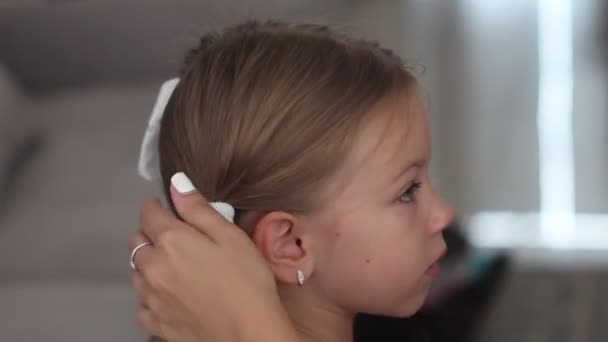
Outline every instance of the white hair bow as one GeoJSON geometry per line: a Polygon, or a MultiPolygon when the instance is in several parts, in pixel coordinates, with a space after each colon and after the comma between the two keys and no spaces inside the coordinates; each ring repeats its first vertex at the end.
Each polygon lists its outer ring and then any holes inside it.
{"type": "MultiPolygon", "coordinates": [[[[158,150],[160,128],[160,124],[167,105],[173,93],[179,82],[179,78],[174,78],[163,83],[150,116],[141,147],[138,163],[138,173],[145,179],[149,181],[156,181],[160,179],[160,172],[158,150]]],[[[211,202],[210,205],[230,222],[234,222],[235,209],[230,204],[223,202],[211,202]]]]}

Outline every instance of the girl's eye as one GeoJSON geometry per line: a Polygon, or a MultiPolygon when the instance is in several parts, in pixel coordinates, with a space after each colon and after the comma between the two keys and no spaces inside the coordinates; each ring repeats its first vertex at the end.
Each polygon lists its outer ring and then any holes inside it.
{"type": "Polygon", "coordinates": [[[421,182],[414,182],[410,187],[399,196],[399,200],[403,203],[410,203],[414,201],[415,197],[415,193],[421,188],[422,184],[421,182]]]}

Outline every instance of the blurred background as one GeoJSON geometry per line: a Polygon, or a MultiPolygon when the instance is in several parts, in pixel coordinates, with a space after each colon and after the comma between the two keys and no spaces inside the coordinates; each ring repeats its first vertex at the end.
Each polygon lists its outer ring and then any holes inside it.
{"type": "MultiPolygon", "coordinates": [[[[0,8],[0,341],[137,341],[145,336],[134,323],[135,297],[129,286],[127,236],[137,228],[138,209],[144,198],[159,190],[137,177],[136,162],[144,129],[161,82],[174,76],[185,49],[195,44],[200,33],[253,18],[329,24],[340,30],[376,40],[400,53],[411,64],[425,67],[421,77],[429,94],[433,145],[433,177],[438,188],[458,214],[463,254],[445,269],[460,281],[446,280],[455,293],[495,272],[490,292],[470,291],[454,317],[463,317],[476,306],[484,306],[468,323],[467,341],[602,341],[608,336],[608,294],[608,161],[608,1],[598,0],[390,0],[363,1],[347,0],[225,1],[2,0],[0,8]],[[501,257],[500,270],[492,262],[501,257]]],[[[452,342],[465,337],[447,336],[452,342]]],[[[449,304],[438,303],[430,311],[449,304]]]]}

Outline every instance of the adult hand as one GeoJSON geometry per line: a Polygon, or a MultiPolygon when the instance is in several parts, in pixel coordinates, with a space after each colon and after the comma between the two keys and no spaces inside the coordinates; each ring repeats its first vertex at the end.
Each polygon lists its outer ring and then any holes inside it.
{"type": "Polygon", "coordinates": [[[135,261],[136,270],[132,275],[132,285],[138,293],[141,303],[137,316],[137,322],[153,335],[172,341],[295,341],[295,334],[277,295],[276,285],[271,271],[249,237],[240,229],[226,220],[212,208],[201,194],[197,192],[184,174],[177,174],[172,180],[171,195],[175,209],[182,220],[178,219],[156,199],[146,201],[140,213],[140,228],[129,239],[130,251],[143,242],[152,243],[137,250],[135,261]]]}

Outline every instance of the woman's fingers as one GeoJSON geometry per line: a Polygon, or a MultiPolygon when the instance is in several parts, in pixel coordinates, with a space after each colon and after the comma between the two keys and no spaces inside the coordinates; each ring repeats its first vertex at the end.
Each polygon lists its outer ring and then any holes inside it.
{"type": "Polygon", "coordinates": [[[144,279],[142,275],[138,272],[133,272],[131,276],[131,285],[136,292],[140,302],[146,304],[149,299],[151,295],[150,290],[146,284],[144,279]]]}
{"type": "MultiPolygon", "coordinates": [[[[140,218],[139,220],[140,230],[144,237],[153,244],[157,248],[161,248],[163,240],[171,239],[176,234],[181,234],[188,230],[192,230],[192,227],[179,219],[169,210],[162,207],[160,201],[157,199],[148,199],[144,204],[140,212],[140,218]]],[[[210,241],[207,237],[206,241],[210,241]]]]}
{"type": "Polygon", "coordinates": [[[163,207],[158,199],[155,198],[146,200],[140,211],[140,215],[139,219],[140,229],[147,239],[148,238],[152,243],[156,243],[159,237],[160,236],[170,230],[180,226],[180,221],[168,210],[163,207]]]}
{"type": "Polygon", "coordinates": [[[161,321],[156,316],[150,308],[148,301],[155,299],[150,289],[142,276],[139,272],[133,272],[131,276],[131,285],[136,290],[140,303],[137,309],[136,315],[136,319],[139,325],[152,335],[160,337],[165,337],[161,328],[161,321]]]}
{"type": "Polygon", "coordinates": [[[145,243],[151,243],[149,239],[139,230],[133,233],[132,233],[129,239],[128,245],[131,252],[131,261],[135,267],[135,271],[143,269],[145,267],[144,265],[148,264],[152,254],[154,246],[152,244],[148,245],[142,245],[145,243]]]}
{"type": "Polygon", "coordinates": [[[172,178],[171,195],[174,206],[178,214],[183,220],[211,238],[216,241],[228,229],[238,228],[226,220],[223,216],[210,206],[209,202],[196,190],[187,176],[183,173],[177,173],[172,178]]]}
{"type": "Polygon", "coordinates": [[[132,273],[132,285],[136,290],[142,302],[142,307],[138,309],[137,321],[149,332],[170,341],[221,340],[203,338],[212,335],[205,330],[212,329],[215,337],[222,336],[222,340],[234,340],[234,334],[229,323],[233,321],[233,317],[241,317],[243,306],[248,306],[234,298],[250,298],[255,302],[261,302],[265,305],[279,302],[273,274],[247,235],[223,218],[196,190],[177,192],[182,184],[171,188],[175,211],[187,222],[177,219],[174,214],[164,208],[155,200],[147,202],[141,212],[139,232],[133,233],[129,243],[131,250],[149,239],[153,245],[140,248],[134,256],[137,271],[132,273]],[[209,272],[213,272],[212,282],[209,278],[209,272]],[[226,283],[226,279],[239,280],[226,283]]]}
{"type": "Polygon", "coordinates": [[[151,311],[147,309],[145,305],[140,305],[137,310],[136,316],[136,320],[139,325],[145,330],[149,333],[155,336],[163,337],[163,333],[161,328],[161,324],[157,318],[153,315],[151,311]]]}

